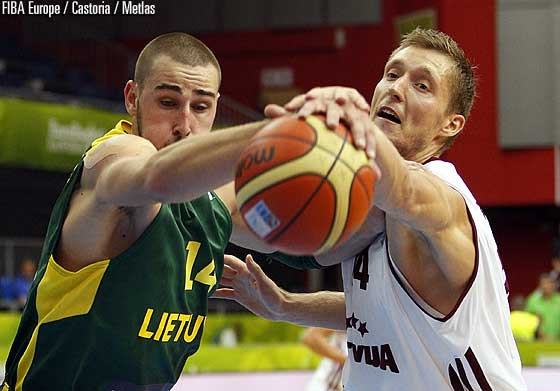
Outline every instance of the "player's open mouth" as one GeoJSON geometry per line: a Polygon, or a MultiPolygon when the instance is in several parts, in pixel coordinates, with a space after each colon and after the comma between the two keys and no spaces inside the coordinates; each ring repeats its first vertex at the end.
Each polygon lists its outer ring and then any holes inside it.
{"type": "Polygon", "coordinates": [[[381,107],[377,113],[377,116],[381,117],[390,121],[397,124],[401,124],[401,120],[400,119],[395,111],[388,107],[381,107]]]}

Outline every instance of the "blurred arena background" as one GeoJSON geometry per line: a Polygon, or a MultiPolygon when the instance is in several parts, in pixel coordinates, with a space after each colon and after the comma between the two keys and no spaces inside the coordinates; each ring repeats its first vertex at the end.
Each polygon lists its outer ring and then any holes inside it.
{"type": "MultiPolygon", "coordinates": [[[[446,158],[454,162],[487,214],[495,235],[509,283],[510,297],[520,301],[538,288],[540,274],[552,271],[552,259],[560,253],[559,229],[560,213],[559,147],[560,143],[560,44],[560,2],[528,0],[246,0],[171,1],[133,0],[134,5],[154,5],[151,15],[16,15],[7,3],[29,3],[1,1],[0,42],[0,276],[5,281],[16,278],[26,259],[37,261],[52,205],[72,168],[91,140],[103,133],[125,114],[121,90],[131,75],[138,51],[159,32],[184,31],[197,36],[214,51],[222,67],[223,79],[216,128],[260,119],[266,103],[285,103],[296,94],[320,85],[354,86],[369,100],[387,57],[402,34],[418,26],[438,28],[454,37],[478,67],[479,91],[467,129],[446,158]]],[[[302,328],[255,318],[233,303],[213,299],[201,350],[186,363],[185,376],[175,389],[201,385],[213,390],[226,384],[232,390],[266,386],[269,390],[302,389],[320,359],[299,343],[302,328]]],[[[518,341],[530,391],[560,390],[560,339],[518,341]]],[[[290,291],[342,290],[339,267],[303,273],[271,262],[263,256],[255,258],[278,284],[290,291]]],[[[0,325],[0,376],[19,317],[19,302],[12,297],[1,300],[0,325]]],[[[232,247],[229,251],[243,256],[245,251],[232,247]]],[[[36,1],[40,4],[63,4],[59,1],[36,1]]],[[[94,4],[111,4],[115,1],[90,1],[94,4]]]]}

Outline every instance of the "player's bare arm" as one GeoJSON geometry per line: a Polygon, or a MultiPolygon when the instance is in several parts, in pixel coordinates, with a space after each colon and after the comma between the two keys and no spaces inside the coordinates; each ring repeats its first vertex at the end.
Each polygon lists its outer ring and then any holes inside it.
{"type": "Polygon", "coordinates": [[[168,203],[189,201],[232,180],[236,162],[248,139],[262,127],[263,123],[254,123],[212,133],[194,135],[164,148],[148,157],[139,157],[135,162],[130,158],[117,160],[108,165],[99,176],[96,188],[100,201],[123,206],[138,206],[160,202],[168,203]],[[129,171],[136,163],[142,167],[133,171],[129,175],[129,171]]]}
{"type": "MultiPolygon", "coordinates": [[[[374,205],[386,212],[387,232],[389,239],[391,255],[416,291],[430,304],[444,313],[452,309],[463,291],[474,268],[475,251],[472,234],[472,230],[464,201],[458,193],[434,175],[425,170],[419,165],[405,160],[384,133],[372,124],[369,137],[376,149],[375,160],[383,174],[376,184],[374,205]]],[[[359,109],[349,97],[358,92],[343,88],[338,94],[330,88],[322,92],[316,90],[312,99],[300,100],[302,105],[300,112],[310,109],[324,111],[330,107],[334,113],[331,117],[333,121],[345,118],[347,112],[354,112],[359,109]],[[328,102],[345,93],[348,97],[342,104],[338,104],[338,113],[328,102]]]]}
{"type": "Polygon", "coordinates": [[[473,271],[475,255],[471,224],[469,220],[465,203],[459,193],[418,164],[404,160],[393,145],[381,131],[376,130],[376,139],[378,143],[377,161],[384,175],[376,184],[375,205],[386,212],[386,222],[391,254],[407,277],[413,276],[417,268],[426,265],[413,265],[412,260],[419,258],[413,253],[422,250],[425,257],[422,261],[435,263],[452,290],[459,296],[473,271]],[[391,236],[399,239],[391,241],[391,236]]]}
{"type": "Polygon", "coordinates": [[[225,255],[224,260],[225,265],[220,288],[215,292],[214,297],[235,300],[257,315],[273,321],[284,321],[300,325],[328,328],[338,330],[345,330],[345,301],[343,292],[320,291],[320,292],[299,294],[287,292],[276,285],[262,270],[249,254],[244,262],[232,255],[225,255]]]}
{"type": "Polygon", "coordinates": [[[346,354],[330,342],[329,339],[333,334],[335,330],[313,327],[306,330],[302,338],[302,343],[308,347],[314,352],[319,355],[330,359],[333,361],[343,365],[346,359],[346,354]]]}
{"type": "Polygon", "coordinates": [[[113,137],[102,143],[85,157],[80,189],[74,193],[57,250],[57,261],[70,270],[77,270],[90,263],[115,256],[130,246],[156,216],[161,204],[191,200],[232,179],[235,162],[247,140],[262,127],[262,122],[234,128],[219,132],[195,135],[157,151],[149,141],[135,135],[122,135],[113,137]]]}

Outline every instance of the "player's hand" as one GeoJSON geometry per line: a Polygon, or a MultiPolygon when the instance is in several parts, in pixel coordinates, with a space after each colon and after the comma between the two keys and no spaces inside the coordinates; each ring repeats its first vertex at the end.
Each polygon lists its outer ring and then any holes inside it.
{"type": "Polygon", "coordinates": [[[225,254],[224,257],[224,269],[221,281],[221,287],[216,290],[213,297],[234,300],[245,307],[252,312],[261,317],[271,320],[277,320],[282,303],[283,295],[282,291],[262,270],[259,265],[255,262],[250,254],[246,255],[245,262],[234,256],[225,254]]]}
{"type": "Polygon", "coordinates": [[[355,89],[344,87],[323,87],[319,88],[315,88],[304,94],[299,95],[295,97],[283,107],[276,105],[268,105],[265,109],[265,115],[270,118],[274,118],[296,112],[298,116],[303,117],[316,113],[321,113],[326,115],[326,123],[328,127],[332,129],[336,128],[341,120],[348,124],[352,133],[355,146],[360,149],[364,149],[366,153],[371,159],[375,159],[375,150],[376,146],[373,128],[373,124],[369,117],[369,105],[360,93],[355,89]]]}

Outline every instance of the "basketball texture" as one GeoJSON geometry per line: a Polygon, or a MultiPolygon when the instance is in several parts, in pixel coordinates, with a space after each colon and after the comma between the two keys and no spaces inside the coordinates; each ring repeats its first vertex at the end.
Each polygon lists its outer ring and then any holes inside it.
{"type": "Polygon", "coordinates": [[[285,253],[300,255],[305,254],[320,254],[345,241],[364,221],[372,205],[376,176],[368,161],[365,152],[356,150],[352,143],[351,134],[343,124],[333,131],[327,128],[322,116],[310,116],[304,119],[283,118],[273,121],[255,135],[241,155],[236,171],[235,187],[237,203],[244,221],[257,237],[285,253]]]}

